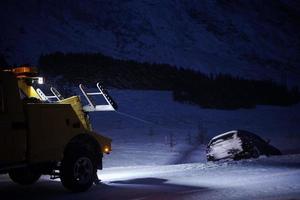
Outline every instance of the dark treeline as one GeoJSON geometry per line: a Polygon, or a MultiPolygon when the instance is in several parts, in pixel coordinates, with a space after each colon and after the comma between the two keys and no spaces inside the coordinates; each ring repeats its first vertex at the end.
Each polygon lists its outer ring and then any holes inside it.
{"type": "Polygon", "coordinates": [[[286,87],[267,80],[249,80],[221,74],[214,77],[199,79],[196,78],[185,81],[183,85],[179,85],[177,89],[173,93],[174,99],[183,102],[192,102],[203,106],[209,108],[233,109],[240,108],[252,108],[259,104],[264,105],[280,105],[285,106],[297,103],[300,98],[297,86],[290,90],[286,87]]]}
{"type": "Polygon", "coordinates": [[[106,56],[99,53],[95,54],[85,53],[70,53],[66,54],[60,53],[52,53],[54,54],[42,55],[39,60],[39,65],[42,72],[53,76],[62,75],[65,81],[76,83],[84,83],[93,84],[99,81],[106,87],[110,87],[126,89],[167,90],[172,90],[174,99],[180,102],[197,104],[203,107],[224,109],[249,108],[259,104],[276,105],[290,105],[299,102],[300,97],[299,92],[297,87],[290,90],[286,87],[268,80],[250,80],[222,74],[216,75],[208,75],[189,69],[177,68],[167,64],[160,64],[142,63],[130,60],[121,60],[106,56]]]}
{"type": "Polygon", "coordinates": [[[42,72],[52,75],[63,75],[65,79],[74,83],[89,83],[93,84],[98,81],[107,87],[114,87],[114,88],[131,89],[172,90],[174,85],[173,82],[178,74],[178,70],[174,67],[164,64],[160,64],[140,63],[129,60],[120,60],[99,54],[83,54],[75,53],[77,54],[70,53],[66,54],[60,53],[55,53],[53,54],[41,56],[39,60],[39,66],[42,72]]]}

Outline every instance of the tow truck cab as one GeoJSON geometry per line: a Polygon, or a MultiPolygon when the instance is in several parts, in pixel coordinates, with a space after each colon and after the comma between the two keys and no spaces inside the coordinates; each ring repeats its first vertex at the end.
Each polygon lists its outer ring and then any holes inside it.
{"type": "Polygon", "coordinates": [[[43,174],[49,175],[53,178],[60,178],[64,186],[71,191],[86,191],[97,179],[97,169],[102,169],[102,158],[104,153],[108,154],[111,150],[111,139],[93,131],[88,116],[88,112],[95,111],[114,111],[116,107],[101,87],[97,84],[99,91],[96,93],[87,93],[81,84],[80,88],[90,104],[83,106],[79,96],[73,96],[65,99],[55,88],[51,88],[53,96],[46,96],[41,89],[33,86],[43,83],[43,78],[38,76],[37,69],[29,67],[19,67],[3,71],[0,71],[0,173],[8,173],[10,177],[13,181],[24,185],[34,183],[43,174]],[[107,101],[107,105],[95,105],[91,99],[91,95],[102,95],[107,101]]]}

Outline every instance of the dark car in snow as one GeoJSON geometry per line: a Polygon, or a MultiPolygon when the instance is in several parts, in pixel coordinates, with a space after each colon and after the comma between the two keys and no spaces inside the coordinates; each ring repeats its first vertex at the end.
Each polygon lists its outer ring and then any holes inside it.
{"type": "Polygon", "coordinates": [[[218,135],[211,139],[207,146],[207,161],[215,161],[223,159],[231,159],[236,160],[252,158],[257,158],[261,155],[271,156],[272,155],[281,155],[281,151],[271,145],[256,134],[243,130],[234,130],[218,135]]]}

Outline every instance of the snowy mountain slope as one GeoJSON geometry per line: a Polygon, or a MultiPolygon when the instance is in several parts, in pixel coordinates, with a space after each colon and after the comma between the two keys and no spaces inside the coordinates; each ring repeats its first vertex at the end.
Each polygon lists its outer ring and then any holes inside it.
{"type": "Polygon", "coordinates": [[[128,1],[70,0],[63,1],[35,0],[22,1],[12,0],[5,0],[0,2],[0,25],[1,29],[0,40],[0,52],[5,55],[10,63],[37,63],[39,55],[56,51],[69,52],[100,52],[118,58],[159,63],[167,63],[185,67],[189,67],[210,73],[224,72],[251,78],[270,78],[282,81],[294,82],[299,80],[300,69],[299,64],[299,11],[299,5],[292,1],[281,0],[271,1],[226,1],[222,0],[210,1],[182,0],[147,1],[133,0],[128,1]]]}
{"type": "Polygon", "coordinates": [[[277,147],[284,153],[300,153],[299,145],[300,139],[299,133],[300,109],[299,104],[289,107],[263,106],[258,106],[254,109],[242,109],[231,111],[211,109],[204,109],[197,106],[182,104],[173,101],[171,92],[147,91],[115,90],[111,90],[111,95],[119,105],[119,113],[112,112],[92,113],[90,116],[95,130],[113,139],[113,150],[111,154],[105,157],[104,167],[119,166],[151,165],[187,163],[192,162],[206,162],[205,149],[205,145],[200,144],[201,136],[200,132],[204,134],[204,140],[205,144],[214,136],[227,131],[237,129],[243,129],[256,133],[265,139],[270,138],[272,144],[277,147]],[[149,154],[149,149],[155,149],[149,154]]]}

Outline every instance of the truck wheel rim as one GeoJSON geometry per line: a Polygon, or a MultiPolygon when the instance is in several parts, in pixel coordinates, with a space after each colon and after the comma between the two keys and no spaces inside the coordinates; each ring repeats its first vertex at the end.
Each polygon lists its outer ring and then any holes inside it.
{"type": "Polygon", "coordinates": [[[89,158],[85,157],[81,157],[75,162],[74,169],[74,176],[76,180],[79,184],[83,184],[88,183],[91,179],[93,170],[93,166],[91,160],[89,158]]]}

